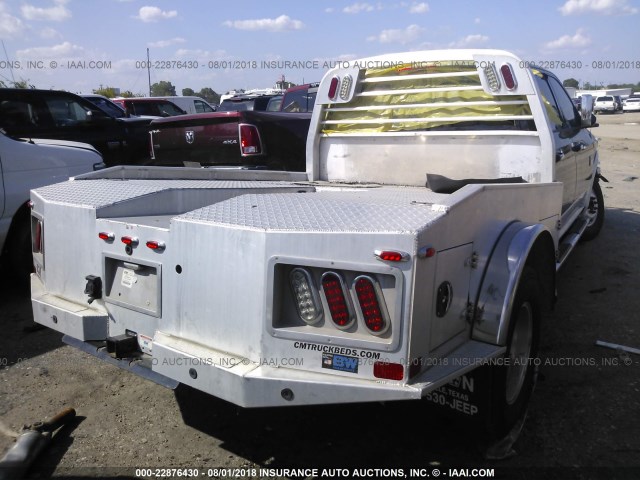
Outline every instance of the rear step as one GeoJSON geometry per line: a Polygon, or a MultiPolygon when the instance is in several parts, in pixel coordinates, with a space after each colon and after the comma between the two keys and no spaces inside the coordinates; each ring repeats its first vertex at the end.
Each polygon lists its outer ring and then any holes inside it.
{"type": "Polygon", "coordinates": [[[558,250],[558,257],[556,263],[556,272],[560,269],[569,255],[578,243],[584,232],[588,226],[588,219],[581,216],[574,223],[573,227],[561,238],[558,250]]]}

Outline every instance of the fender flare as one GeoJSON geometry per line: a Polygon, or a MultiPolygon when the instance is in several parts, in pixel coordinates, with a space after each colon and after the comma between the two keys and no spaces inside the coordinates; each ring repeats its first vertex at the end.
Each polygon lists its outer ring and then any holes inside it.
{"type": "Polygon", "coordinates": [[[505,345],[509,328],[512,307],[518,285],[525,265],[531,265],[537,272],[545,306],[551,308],[555,299],[555,245],[551,234],[544,225],[526,223],[515,221],[506,226],[495,243],[487,261],[476,297],[472,314],[472,339],[498,345],[505,345]]]}

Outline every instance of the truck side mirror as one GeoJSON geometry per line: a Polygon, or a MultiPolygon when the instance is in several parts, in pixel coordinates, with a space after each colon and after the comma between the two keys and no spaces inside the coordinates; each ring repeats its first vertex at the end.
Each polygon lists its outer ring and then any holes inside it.
{"type": "Polygon", "coordinates": [[[582,127],[590,127],[597,126],[593,112],[594,103],[592,95],[585,94],[581,96],[581,106],[580,110],[581,124],[582,127]]]}

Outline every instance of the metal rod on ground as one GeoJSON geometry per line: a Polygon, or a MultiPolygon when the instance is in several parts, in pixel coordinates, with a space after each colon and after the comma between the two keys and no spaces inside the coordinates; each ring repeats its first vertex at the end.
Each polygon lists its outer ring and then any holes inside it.
{"type": "Polygon", "coordinates": [[[0,480],[13,480],[23,478],[28,469],[39,454],[51,441],[53,433],[59,428],[63,426],[75,418],[76,413],[73,408],[67,408],[56,415],[46,422],[38,422],[26,428],[26,431],[20,435],[15,443],[0,461],[0,480]]]}
{"type": "Polygon", "coordinates": [[[598,340],[597,342],[596,340],[596,345],[617,350],[621,350],[630,353],[632,353],[640,355],[640,349],[635,348],[621,345],[612,343],[605,342],[598,340]]]}

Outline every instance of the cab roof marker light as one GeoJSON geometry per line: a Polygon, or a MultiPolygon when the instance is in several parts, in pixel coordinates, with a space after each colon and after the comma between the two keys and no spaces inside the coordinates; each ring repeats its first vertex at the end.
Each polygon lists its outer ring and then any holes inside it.
{"type": "Polygon", "coordinates": [[[110,242],[114,241],[115,237],[114,233],[110,232],[99,232],[98,237],[102,240],[109,242],[110,242]]]}
{"type": "Polygon", "coordinates": [[[501,85],[497,75],[495,64],[489,61],[483,69],[488,85],[491,91],[496,92],[500,90],[501,85]]]}
{"type": "Polygon", "coordinates": [[[506,89],[512,91],[517,88],[517,82],[512,68],[510,64],[506,63],[500,67],[500,71],[505,84],[506,89]]]}
{"type": "Polygon", "coordinates": [[[408,253],[400,251],[388,250],[375,250],[374,253],[375,258],[382,261],[399,262],[405,262],[409,261],[410,257],[408,253]]]}
{"type": "Polygon", "coordinates": [[[351,327],[355,321],[355,317],[353,311],[345,285],[341,276],[337,272],[328,271],[323,274],[321,279],[322,289],[329,311],[332,320],[336,327],[343,330],[351,327]]]}
{"type": "Polygon", "coordinates": [[[340,78],[337,76],[333,76],[330,82],[328,93],[328,96],[330,100],[335,100],[338,92],[338,87],[340,82],[340,78]]]}
{"type": "Polygon", "coordinates": [[[347,100],[348,99],[352,84],[353,80],[351,76],[352,75],[345,75],[345,76],[342,80],[339,93],[339,97],[343,100],[347,100]]]}
{"type": "Polygon", "coordinates": [[[146,242],[146,246],[150,249],[155,251],[160,252],[164,251],[166,247],[165,243],[160,241],[155,241],[151,240],[146,242]]]}
{"type": "Polygon", "coordinates": [[[373,278],[366,275],[362,275],[355,278],[353,283],[353,287],[364,323],[371,334],[376,335],[383,335],[388,329],[390,324],[387,314],[383,296],[380,288],[373,278]]]}
{"type": "Polygon", "coordinates": [[[294,303],[296,307],[299,316],[303,321],[309,325],[313,325],[317,323],[321,320],[323,312],[321,303],[310,273],[305,269],[297,267],[293,269],[289,275],[289,280],[293,296],[294,303]]]}
{"type": "Polygon", "coordinates": [[[137,237],[123,236],[121,239],[122,243],[126,245],[129,245],[133,247],[138,245],[139,241],[137,237]]]}

